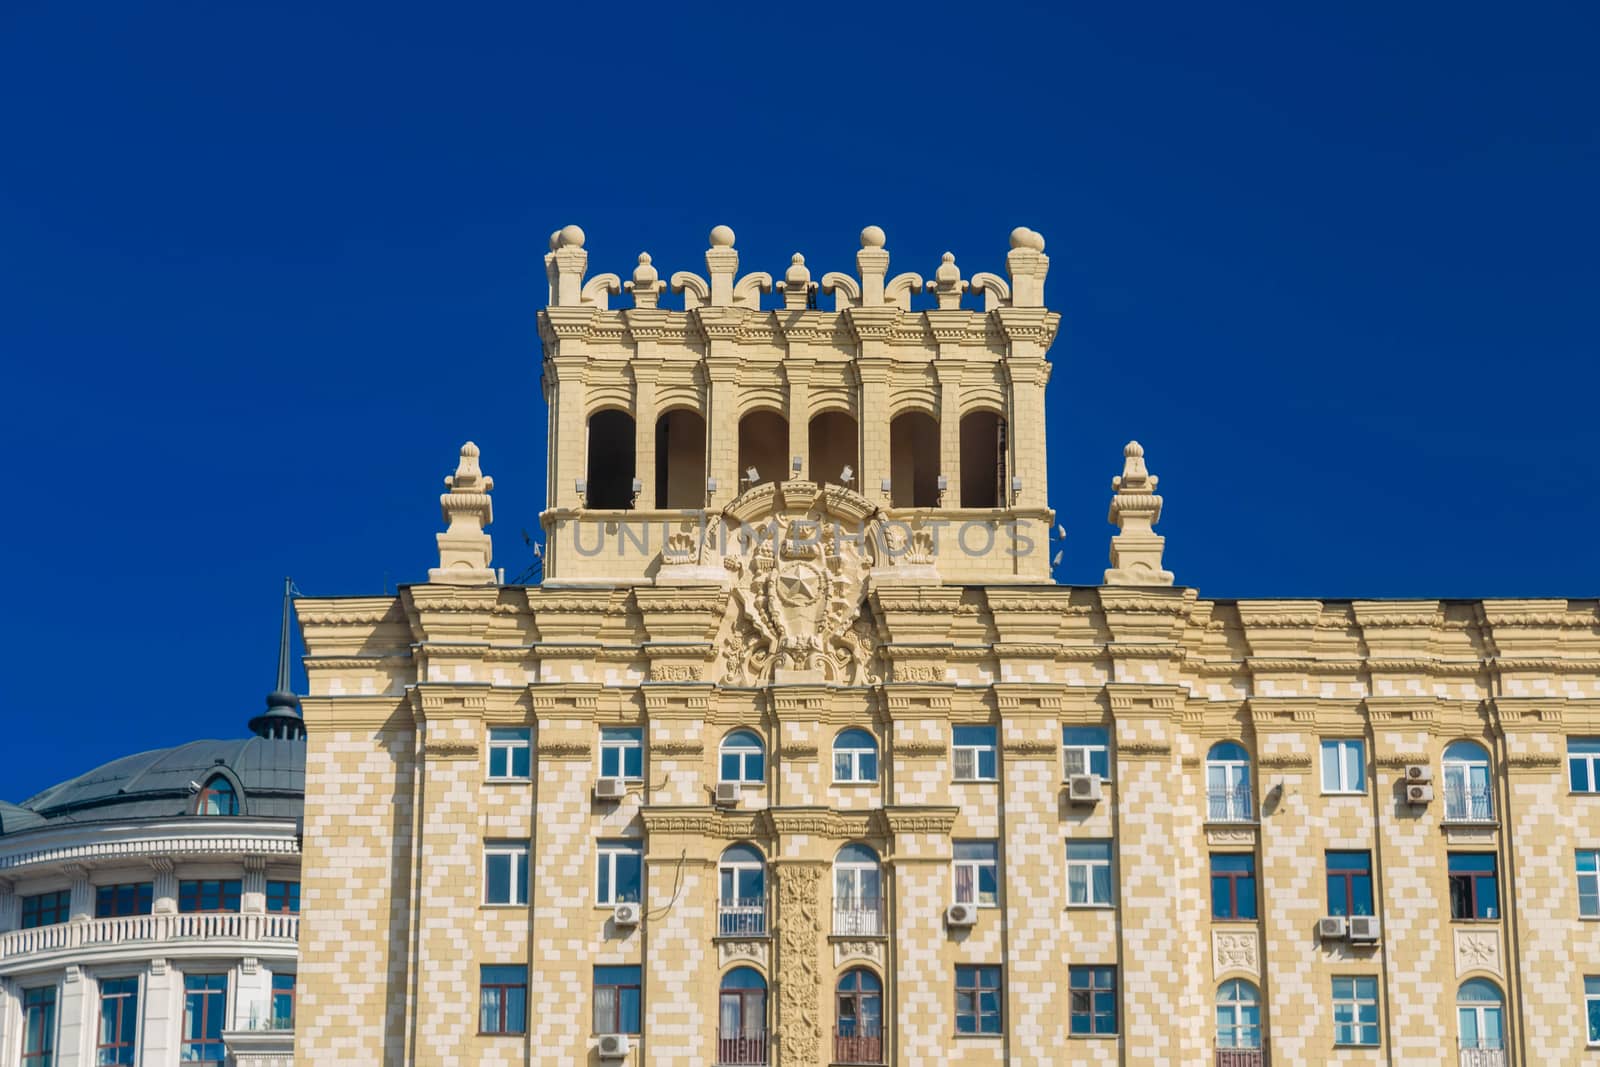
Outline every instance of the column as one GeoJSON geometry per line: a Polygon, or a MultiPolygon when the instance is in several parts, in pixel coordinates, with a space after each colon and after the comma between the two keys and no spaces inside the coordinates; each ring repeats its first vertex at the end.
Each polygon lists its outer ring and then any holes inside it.
{"type": "Polygon", "coordinates": [[[779,1067],[822,1067],[832,1061],[830,1011],[822,974],[824,958],[830,958],[824,921],[828,906],[823,896],[828,864],[811,860],[779,859],[771,865],[777,900],[775,912],[777,958],[770,985],[774,997],[778,1056],[774,1058],[779,1067]]]}
{"type": "Polygon", "coordinates": [[[94,982],[76,965],[67,965],[60,989],[57,1006],[58,1031],[54,1067],[86,1067],[93,1062],[91,1047],[94,1040],[94,982]]]}
{"type": "Polygon", "coordinates": [[[157,958],[150,961],[144,983],[140,1008],[140,1043],[143,1049],[142,1062],[153,1065],[178,1063],[180,1032],[182,1017],[181,977],[174,972],[165,958],[157,958]]]}
{"type": "Polygon", "coordinates": [[[0,878],[0,933],[5,933],[17,929],[20,921],[19,916],[19,901],[15,893],[15,884],[8,879],[0,878]]]}
{"type": "Polygon", "coordinates": [[[72,863],[63,867],[71,875],[70,906],[71,920],[75,922],[85,922],[93,918],[95,908],[94,889],[91,884],[88,869],[80,864],[72,863]]]}
{"type": "Polygon", "coordinates": [[[244,869],[241,891],[241,912],[249,914],[262,914],[266,911],[265,892],[265,858],[261,856],[246,856],[243,863],[244,869]]]}
{"type": "Polygon", "coordinates": [[[256,957],[243,957],[236,973],[233,1001],[232,1026],[228,1029],[248,1029],[257,1021],[263,1022],[271,1017],[271,976],[256,957]]]}
{"type": "Polygon", "coordinates": [[[659,366],[653,362],[654,341],[641,339],[633,368],[635,394],[634,399],[635,439],[635,475],[641,487],[635,507],[641,509],[660,508],[663,502],[656,499],[657,474],[656,469],[656,391],[659,366]]]}
{"type": "Polygon", "coordinates": [[[877,499],[880,480],[891,474],[889,388],[892,362],[887,349],[887,339],[900,313],[896,307],[851,307],[844,313],[858,345],[856,367],[860,391],[857,406],[860,416],[860,468],[853,488],[872,499],[877,499]]]}

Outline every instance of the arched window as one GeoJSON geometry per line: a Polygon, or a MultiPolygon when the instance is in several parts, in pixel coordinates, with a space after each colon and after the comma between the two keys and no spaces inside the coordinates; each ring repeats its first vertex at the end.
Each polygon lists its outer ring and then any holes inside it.
{"type": "Polygon", "coordinates": [[[836,1018],[833,1063],[883,1064],[882,1001],[882,984],[877,975],[863,967],[847,971],[839,980],[836,992],[836,1018]]]}
{"type": "Polygon", "coordinates": [[[739,843],[726,848],[719,862],[719,935],[728,937],[741,936],[762,936],[766,935],[765,868],[764,858],[754,846],[747,843],[739,843]]]}
{"type": "Polygon", "coordinates": [[[1216,1007],[1217,1019],[1217,1036],[1216,1045],[1218,1049],[1260,1049],[1260,1015],[1259,992],[1253,984],[1239,978],[1223,983],[1219,988],[1216,1007]]]}
{"type": "Polygon", "coordinates": [[[1481,746],[1471,741],[1461,740],[1446,746],[1443,758],[1443,772],[1446,804],[1445,815],[1446,820],[1469,821],[1491,821],[1493,817],[1492,795],[1490,785],[1490,763],[1488,754],[1481,746]]]}
{"type": "Polygon", "coordinates": [[[788,448],[788,424],[783,415],[771,410],[756,410],[745,415],[740,421],[738,431],[738,460],[739,482],[738,491],[742,492],[761,482],[781,482],[791,476],[788,448]],[[749,477],[753,471],[755,478],[749,477]]]}
{"type": "MultiPolygon", "coordinates": [[[[921,411],[906,411],[896,416],[890,423],[890,502],[893,507],[936,507],[939,502],[940,453],[939,424],[932,415],[921,411]]],[[[866,472],[865,477],[881,477],[881,472],[866,472]]],[[[870,487],[863,481],[863,490],[870,487]]]]}
{"type": "Polygon", "coordinates": [[[740,967],[727,972],[722,979],[719,998],[719,1027],[717,1065],[763,1065],[768,1063],[766,1015],[767,985],[760,973],[749,967],[740,967]]]}
{"type": "Polygon", "coordinates": [[[706,504],[706,428],[704,418],[696,411],[681,408],[662,413],[656,425],[655,506],[661,509],[696,509],[706,504]]]}
{"type": "Polygon", "coordinates": [[[865,730],[853,728],[843,731],[835,737],[833,749],[834,782],[876,782],[878,778],[878,765],[877,746],[873,735],[865,730]]]}
{"type": "Polygon", "coordinates": [[[1460,1045],[1463,1050],[1501,1050],[1505,1049],[1504,1034],[1503,997],[1499,989],[1487,979],[1471,979],[1460,985],[1457,1001],[1460,1045]]]}
{"type": "Polygon", "coordinates": [[[842,846],[836,855],[834,866],[835,891],[833,928],[836,935],[859,936],[881,936],[884,929],[881,869],[878,854],[869,846],[858,842],[842,846]]]}
{"type": "Polygon", "coordinates": [[[1208,820],[1215,822],[1230,822],[1251,821],[1252,815],[1249,754],[1241,744],[1229,741],[1216,743],[1209,750],[1206,763],[1208,807],[1208,820]]]}
{"type": "Polygon", "coordinates": [[[215,775],[206,781],[196,797],[195,815],[208,815],[233,816],[239,814],[239,803],[237,793],[231,782],[224,775],[215,775]]]}
{"type": "Polygon", "coordinates": [[[764,782],[764,751],[761,740],[754,732],[747,730],[736,730],[723,739],[719,755],[719,781],[731,783],[760,784],[764,782]]]}
{"type": "Polygon", "coordinates": [[[959,425],[961,458],[961,507],[966,508],[990,508],[1005,507],[1008,499],[1006,481],[1006,422],[998,413],[990,411],[974,411],[963,417],[959,425]]]}
{"type": "Polygon", "coordinates": [[[627,412],[604,408],[589,417],[587,463],[584,493],[586,507],[593,509],[626,509],[632,507],[635,495],[635,439],[634,420],[627,412]]]}
{"type": "Polygon", "coordinates": [[[853,471],[859,469],[858,450],[859,433],[856,421],[850,414],[842,411],[827,411],[813,417],[809,425],[810,479],[819,484],[839,484],[842,471],[848,466],[853,471]]]}

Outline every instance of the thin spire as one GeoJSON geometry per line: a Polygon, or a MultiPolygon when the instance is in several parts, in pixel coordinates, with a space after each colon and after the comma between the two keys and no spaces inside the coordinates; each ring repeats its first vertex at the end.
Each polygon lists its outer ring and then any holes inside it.
{"type": "Polygon", "coordinates": [[[296,592],[291,578],[285,577],[276,687],[266,698],[267,710],[250,721],[249,728],[257,736],[268,739],[303,740],[305,736],[304,722],[299,712],[299,697],[292,692],[290,660],[290,616],[292,608],[292,594],[296,592]]]}
{"type": "Polygon", "coordinates": [[[293,583],[290,577],[285,576],[282,607],[282,616],[276,687],[276,692],[290,692],[290,605],[293,583]]]}

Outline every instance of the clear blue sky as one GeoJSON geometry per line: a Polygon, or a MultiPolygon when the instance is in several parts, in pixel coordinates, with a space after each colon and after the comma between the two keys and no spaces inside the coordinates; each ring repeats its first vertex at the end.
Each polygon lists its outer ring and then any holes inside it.
{"type": "Polygon", "coordinates": [[[1048,304],[1064,313],[1050,392],[1051,501],[1069,532],[1063,580],[1097,582],[1107,553],[1106,505],[1124,441],[1139,438],[1163,484],[1168,566],[1207,596],[1600,595],[1595,419],[1600,163],[1595,6],[1090,4],[624,5],[57,4],[11,0],[0,13],[0,342],[6,391],[3,445],[15,472],[0,530],[8,570],[0,796],[13,800],[119,754],[202,736],[239,736],[272,682],[281,576],[313,595],[374,593],[425,577],[440,524],[436,498],[461,440],[476,439],[496,484],[498,561],[515,573],[544,498],[536,319],[548,233],[571,221],[587,229],[592,271],[628,272],[641,249],[663,270],[699,269],[711,225],[734,226],[744,269],[779,273],[798,249],[816,272],[851,269],[861,226],[884,226],[895,269],[930,273],[949,249],[966,272],[1002,271],[1008,231],[1027,224],[1048,238],[1048,304]]]}

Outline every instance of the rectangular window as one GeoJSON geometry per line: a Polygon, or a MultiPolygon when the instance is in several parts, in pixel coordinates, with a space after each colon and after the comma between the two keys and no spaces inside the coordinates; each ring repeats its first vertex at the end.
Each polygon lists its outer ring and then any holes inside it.
{"type": "Polygon", "coordinates": [[[64,923],[70,920],[70,890],[52,892],[21,897],[21,927],[25,929],[64,923]]]}
{"type": "Polygon", "coordinates": [[[1600,918],[1600,850],[1579,850],[1576,864],[1578,885],[1579,913],[1581,918],[1600,918]]]}
{"type": "Polygon", "coordinates": [[[526,1032],[527,985],[527,966],[481,965],[480,970],[480,1034],[522,1034],[526,1032]]]}
{"type": "Polygon", "coordinates": [[[100,918],[145,915],[153,913],[153,882],[97,886],[95,917],[100,918]]]}
{"type": "Polygon", "coordinates": [[[266,882],[265,905],[267,913],[282,914],[300,914],[300,883],[296,881],[274,881],[270,880],[266,882]]]}
{"type": "Polygon", "coordinates": [[[1365,851],[1328,851],[1326,856],[1329,914],[1337,916],[1370,916],[1374,915],[1370,853],[1365,851]]]}
{"type": "Polygon", "coordinates": [[[1001,982],[1001,968],[997,965],[958,965],[956,969],[956,1029],[958,1034],[990,1034],[997,1035],[1002,1033],[1001,982]]]}
{"type": "Polygon", "coordinates": [[[1570,737],[1568,743],[1570,787],[1573,793],[1600,793],[1600,738],[1570,737]]]}
{"type": "Polygon", "coordinates": [[[227,975],[184,975],[185,1004],[180,1059],[184,1064],[208,1064],[220,1067],[226,1063],[226,1047],[221,1038],[226,1011],[227,989],[227,975]]]}
{"type": "Polygon", "coordinates": [[[1112,966],[1073,966],[1069,968],[1070,1033],[1075,1035],[1117,1034],[1117,1003],[1116,968],[1112,966]]]}
{"type": "Polygon", "coordinates": [[[1108,731],[1103,727],[1069,727],[1063,727],[1064,775],[1069,776],[1076,774],[1091,774],[1100,776],[1102,780],[1110,780],[1108,731]]]}
{"type": "Polygon", "coordinates": [[[1322,787],[1324,793],[1339,793],[1360,794],[1366,791],[1364,741],[1357,739],[1336,739],[1321,741],[1322,787]]]}
{"type": "Polygon", "coordinates": [[[489,733],[489,765],[488,778],[495,780],[521,780],[530,778],[531,764],[531,731],[527,728],[490,728],[489,733]]]}
{"type": "Polygon", "coordinates": [[[97,1066],[134,1064],[137,1046],[138,1006],[139,980],[133,977],[102,980],[100,984],[100,1019],[95,1062],[97,1066]]]}
{"type": "Polygon", "coordinates": [[[21,1064],[25,1067],[53,1067],[53,1054],[56,1029],[56,988],[54,986],[23,990],[22,1049],[21,1064]]]}
{"type": "Polygon", "coordinates": [[[1112,903],[1111,847],[1110,841],[1069,841],[1066,846],[1068,905],[1108,905],[1112,903]]]}
{"type": "Polygon", "coordinates": [[[642,901],[642,843],[635,839],[600,840],[598,848],[596,901],[600,906],[628,902],[637,903],[642,901]]]}
{"type": "Polygon", "coordinates": [[[1600,976],[1585,976],[1585,1005],[1588,1041],[1589,1045],[1600,1045],[1600,976]]]}
{"type": "Polygon", "coordinates": [[[211,880],[182,881],[179,885],[179,912],[184,913],[240,912],[242,885],[240,880],[211,880]]]}
{"type": "Polygon", "coordinates": [[[641,968],[637,966],[594,966],[594,1031],[598,1034],[641,1034],[641,968]]]}
{"type": "Polygon", "coordinates": [[[997,779],[996,747],[996,735],[994,726],[954,726],[953,731],[953,757],[954,779],[958,781],[993,781],[997,779]]]}
{"type": "Polygon", "coordinates": [[[1334,977],[1332,981],[1333,989],[1333,1003],[1336,1045],[1355,1046],[1376,1046],[1379,1042],[1377,995],[1377,979],[1373,977],[1334,977]]]}
{"type": "Polygon", "coordinates": [[[528,900],[528,843],[520,841],[490,841],[485,843],[485,903],[491,905],[526,905],[528,900]]]}
{"type": "Polygon", "coordinates": [[[621,778],[633,780],[643,780],[643,730],[637,727],[621,728],[602,728],[601,733],[600,756],[600,776],[606,778],[621,778]]]}
{"type": "Polygon", "coordinates": [[[1235,854],[1211,854],[1212,918],[1223,920],[1255,920],[1257,916],[1255,857],[1253,853],[1235,854]]]}
{"type": "Polygon", "coordinates": [[[1496,872],[1496,856],[1492,853],[1452,853],[1448,857],[1448,873],[1451,913],[1453,920],[1499,919],[1496,872]]]}
{"type": "Polygon", "coordinates": [[[293,1030],[295,1013],[297,976],[293,973],[275,973],[272,977],[272,1011],[271,1028],[275,1030],[293,1030]]]}
{"type": "Polygon", "coordinates": [[[956,903],[976,904],[982,906],[995,906],[998,902],[998,879],[997,842],[989,840],[955,842],[953,848],[954,899],[956,903]]]}

